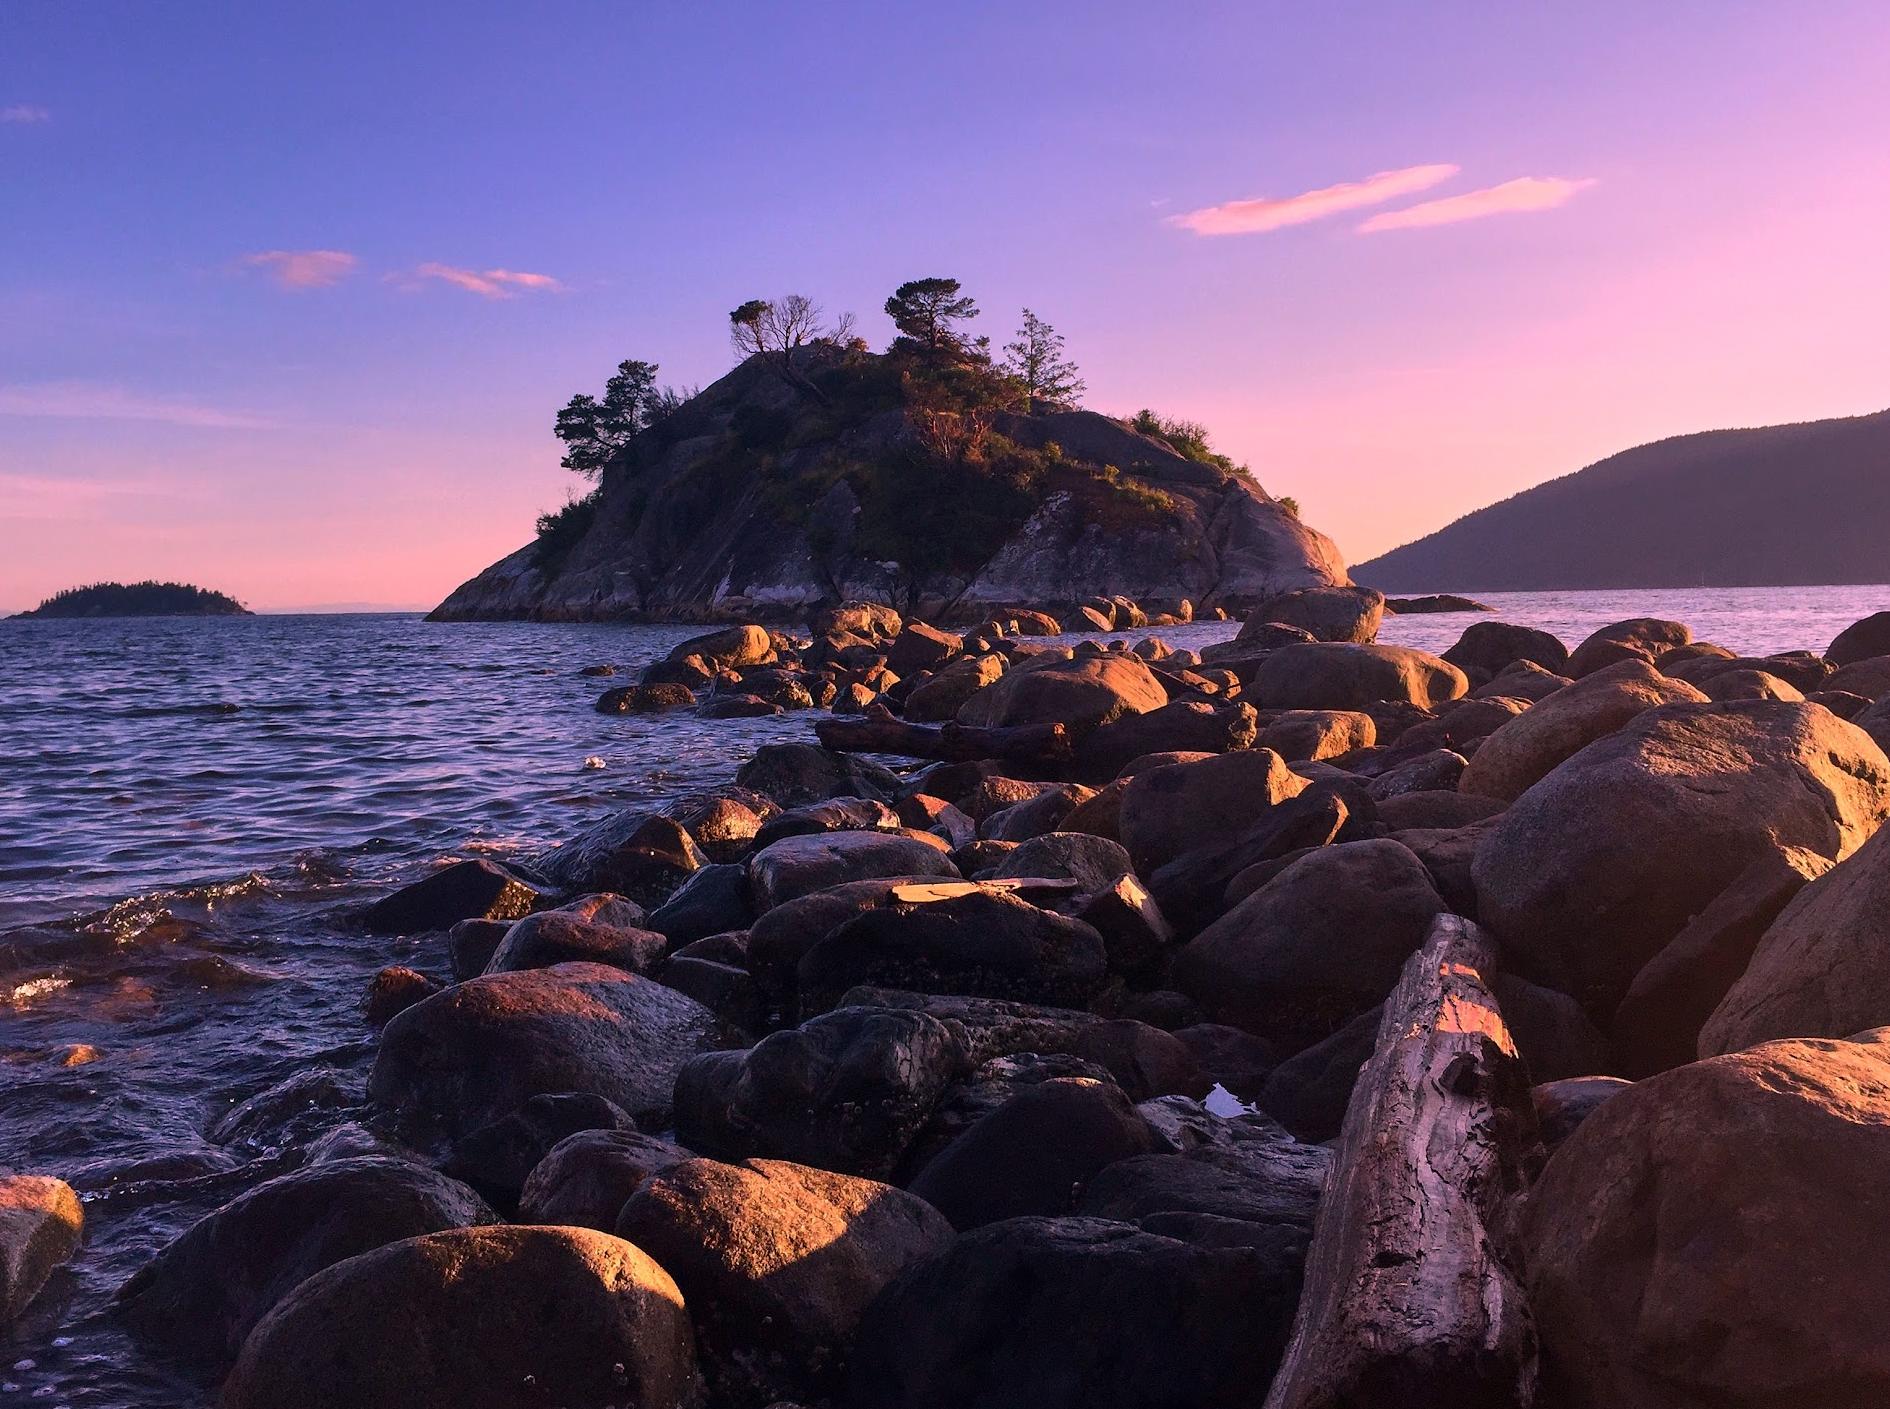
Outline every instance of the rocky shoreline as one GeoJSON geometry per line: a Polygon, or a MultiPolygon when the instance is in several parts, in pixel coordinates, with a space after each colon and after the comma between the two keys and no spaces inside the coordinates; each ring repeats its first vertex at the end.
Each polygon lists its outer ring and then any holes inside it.
{"type": "MultiPolygon", "coordinates": [[[[1065,621],[1011,609],[957,632],[850,602],[791,634],[750,622],[700,636],[597,702],[607,713],[824,711],[813,742],[763,746],[724,789],[614,815],[525,864],[461,861],[374,903],[359,918],[365,933],[425,937],[417,966],[384,969],[363,1002],[378,1044],[365,1095],[297,1077],[223,1117],[246,1132],[326,1116],[304,1164],[248,1190],[182,1234],[122,1288],[118,1311],[153,1347],[191,1362],[227,1405],[906,1406],[1879,1405],[1890,1389],[1866,1250],[1887,1224],[1871,1191],[1890,1169],[1890,927],[1890,612],[1858,622],[1822,652],[1743,659],[1670,621],[1626,620],[1574,645],[1506,621],[1476,620],[1443,655],[1374,643],[1387,602],[1369,588],[1315,587],[1265,600],[1232,640],[1193,653],[1141,640],[1050,642],[1062,629],[1153,632],[1192,613],[1095,598],[1065,621]]],[[[11,1322],[81,1243],[81,1205],[58,1179],[0,1175],[0,1312],[11,1322]]]]}

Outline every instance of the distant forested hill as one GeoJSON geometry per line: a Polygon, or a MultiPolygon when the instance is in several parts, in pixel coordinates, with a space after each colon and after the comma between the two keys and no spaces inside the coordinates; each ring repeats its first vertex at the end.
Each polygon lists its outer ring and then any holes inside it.
{"type": "Polygon", "coordinates": [[[1680,436],[1637,447],[1468,515],[1436,533],[1351,569],[1356,581],[1390,592],[1591,589],[1642,587],[1849,584],[1890,582],[1890,410],[1866,416],[1680,436]]]}
{"type": "Polygon", "coordinates": [[[251,614],[241,603],[224,594],[190,585],[168,582],[145,581],[133,584],[103,583],[63,590],[20,616],[32,618],[95,618],[153,616],[226,616],[251,614]]]}

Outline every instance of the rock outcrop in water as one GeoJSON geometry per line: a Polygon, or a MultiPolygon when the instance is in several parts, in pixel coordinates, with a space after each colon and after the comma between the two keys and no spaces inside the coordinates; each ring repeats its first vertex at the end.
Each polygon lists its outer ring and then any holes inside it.
{"type": "Polygon", "coordinates": [[[1480,591],[1876,583],[1887,577],[1884,543],[1890,535],[1890,410],[1866,416],[1685,435],[1639,446],[1475,512],[1438,531],[1354,568],[1360,580],[1388,591],[1480,591]]]}
{"type": "Polygon", "coordinates": [[[132,584],[102,583],[64,590],[18,616],[25,618],[67,619],[128,617],[237,616],[251,614],[241,603],[225,594],[185,584],[149,580],[132,584]]]}
{"type": "Polygon", "coordinates": [[[1030,412],[985,400],[983,390],[919,382],[900,358],[818,344],[801,352],[801,376],[791,383],[758,357],[740,365],[638,438],[604,469],[599,490],[550,533],[488,568],[438,606],[434,620],[803,619],[813,605],[844,599],[874,600],[933,617],[973,615],[994,605],[1067,605],[1100,595],[1242,608],[1274,592],[1349,581],[1336,546],[1229,462],[1089,411],[1030,412]]]}

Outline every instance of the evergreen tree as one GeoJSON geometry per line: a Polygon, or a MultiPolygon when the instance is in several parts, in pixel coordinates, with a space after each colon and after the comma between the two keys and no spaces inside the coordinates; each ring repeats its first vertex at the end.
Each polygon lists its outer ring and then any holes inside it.
{"type": "Polygon", "coordinates": [[[962,295],[959,280],[934,277],[910,281],[901,285],[887,301],[884,308],[902,334],[933,350],[959,346],[959,337],[953,325],[977,316],[979,311],[972,298],[962,295]]]}
{"type": "Polygon", "coordinates": [[[567,448],[561,463],[565,468],[596,478],[607,462],[626,445],[632,437],[674,406],[677,394],[658,391],[655,384],[656,364],[626,359],[607,383],[601,400],[586,394],[575,395],[557,414],[554,432],[567,448]]]}
{"type": "Polygon", "coordinates": [[[1070,409],[1076,406],[1086,387],[1075,363],[1064,356],[1065,339],[1051,326],[1026,307],[1022,312],[1022,323],[1016,341],[1006,344],[1001,369],[1019,382],[1033,403],[1042,403],[1054,409],[1070,409]]]}

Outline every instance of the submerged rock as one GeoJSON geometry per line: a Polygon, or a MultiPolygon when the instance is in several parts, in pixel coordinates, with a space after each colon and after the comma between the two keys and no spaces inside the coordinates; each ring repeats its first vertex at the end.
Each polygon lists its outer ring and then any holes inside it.
{"type": "Polygon", "coordinates": [[[0,1174],[0,1329],[12,1325],[45,1286],[55,1270],[71,1257],[79,1245],[85,1223],[82,1205],[76,1192],[61,1179],[27,1174],[0,1174]]]}

